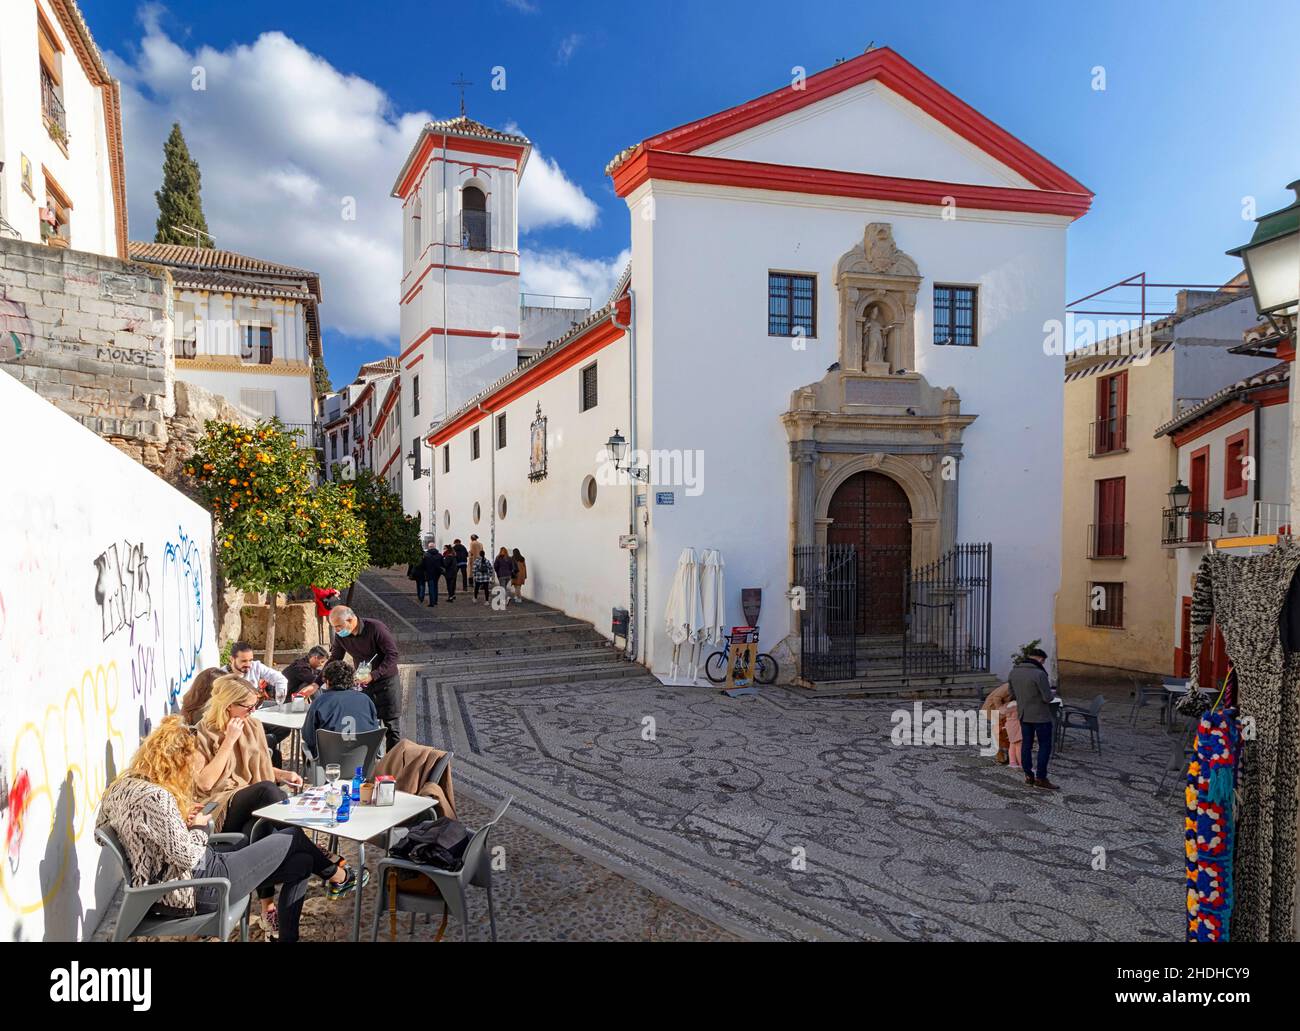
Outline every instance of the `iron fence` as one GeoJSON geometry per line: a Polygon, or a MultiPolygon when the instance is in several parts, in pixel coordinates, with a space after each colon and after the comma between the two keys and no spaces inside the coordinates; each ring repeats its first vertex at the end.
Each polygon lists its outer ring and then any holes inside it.
{"type": "Polygon", "coordinates": [[[907,624],[903,645],[903,676],[987,672],[990,668],[992,543],[958,544],[931,564],[909,570],[907,577],[907,624]]]}
{"type": "Polygon", "coordinates": [[[804,679],[814,682],[850,679],[856,675],[857,659],[857,634],[858,566],[856,550],[851,544],[833,544],[825,546],[798,546],[794,552],[796,589],[802,589],[802,610],[800,614],[801,672],[804,679]]]}

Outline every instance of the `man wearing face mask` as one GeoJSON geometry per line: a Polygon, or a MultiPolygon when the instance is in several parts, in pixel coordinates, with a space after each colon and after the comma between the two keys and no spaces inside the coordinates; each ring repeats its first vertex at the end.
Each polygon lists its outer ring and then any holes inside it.
{"type": "Polygon", "coordinates": [[[329,622],[334,632],[330,661],[342,660],[345,655],[351,658],[357,670],[356,681],[374,704],[377,716],[386,726],[387,747],[390,752],[400,738],[399,729],[401,695],[398,674],[399,653],[393,634],[383,622],[372,618],[361,620],[350,607],[339,605],[330,610],[329,622]]]}

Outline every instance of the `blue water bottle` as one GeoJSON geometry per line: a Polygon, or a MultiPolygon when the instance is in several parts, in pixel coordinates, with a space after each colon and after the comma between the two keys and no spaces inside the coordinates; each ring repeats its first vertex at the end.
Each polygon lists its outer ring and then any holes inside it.
{"type": "Polygon", "coordinates": [[[355,804],[359,804],[361,799],[361,786],[363,782],[363,767],[357,765],[351,785],[351,801],[355,804]]]}
{"type": "Polygon", "coordinates": [[[346,822],[350,819],[351,799],[350,792],[346,790],[340,792],[341,798],[339,807],[336,816],[336,821],[341,824],[346,822]]]}

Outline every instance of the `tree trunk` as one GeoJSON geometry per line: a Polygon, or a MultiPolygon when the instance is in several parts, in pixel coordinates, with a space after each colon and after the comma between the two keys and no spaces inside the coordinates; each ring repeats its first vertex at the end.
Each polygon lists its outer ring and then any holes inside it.
{"type": "Polygon", "coordinates": [[[277,600],[278,592],[268,592],[268,610],[264,662],[268,666],[275,666],[275,648],[277,600]]]}

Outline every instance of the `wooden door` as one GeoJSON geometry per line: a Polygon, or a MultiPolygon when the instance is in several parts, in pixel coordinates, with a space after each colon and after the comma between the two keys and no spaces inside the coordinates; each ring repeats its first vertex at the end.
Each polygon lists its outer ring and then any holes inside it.
{"type": "Polygon", "coordinates": [[[911,511],[906,494],[895,480],[876,472],[862,472],[853,475],[836,489],[827,512],[832,522],[828,530],[828,544],[852,544],[857,552],[858,581],[857,600],[857,633],[862,634],[902,634],[904,627],[906,576],[910,567],[911,511]]]}

